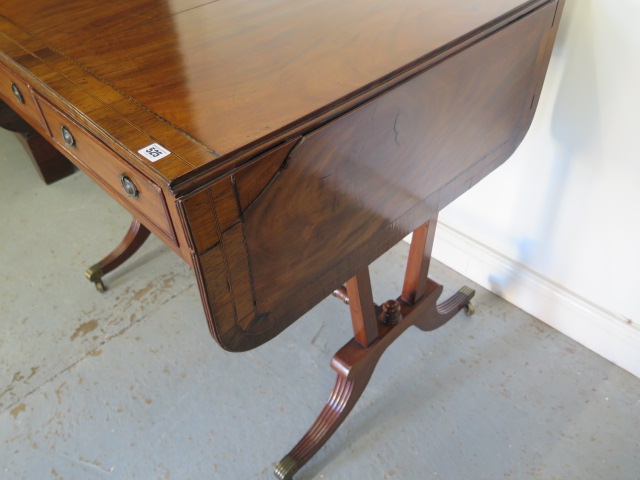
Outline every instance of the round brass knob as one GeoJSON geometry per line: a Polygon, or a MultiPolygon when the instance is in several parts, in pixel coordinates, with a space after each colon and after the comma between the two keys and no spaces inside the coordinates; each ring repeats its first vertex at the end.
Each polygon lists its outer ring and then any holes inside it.
{"type": "Polygon", "coordinates": [[[13,93],[17,100],[20,104],[24,104],[24,98],[19,88],[16,84],[12,82],[11,84],[11,88],[13,93]]]}
{"type": "Polygon", "coordinates": [[[74,138],[70,131],[65,126],[61,126],[61,132],[64,144],[69,147],[75,147],[76,143],[74,138]]]}
{"type": "Polygon", "coordinates": [[[123,189],[127,196],[134,198],[138,198],[139,192],[134,182],[126,175],[122,174],[120,177],[121,184],[123,189]]]}

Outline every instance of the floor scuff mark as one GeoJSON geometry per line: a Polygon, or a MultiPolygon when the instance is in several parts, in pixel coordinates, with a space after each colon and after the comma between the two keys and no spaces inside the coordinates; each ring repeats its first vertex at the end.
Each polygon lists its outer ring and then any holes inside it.
{"type": "Polygon", "coordinates": [[[15,418],[13,419],[17,419],[18,415],[23,412],[26,412],[26,404],[22,403],[10,410],[10,414],[15,418]]]}

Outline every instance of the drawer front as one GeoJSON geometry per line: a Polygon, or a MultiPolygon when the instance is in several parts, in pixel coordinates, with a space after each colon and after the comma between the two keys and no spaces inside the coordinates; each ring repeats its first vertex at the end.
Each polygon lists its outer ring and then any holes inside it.
{"type": "Polygon", "coordinates": [[[42,125],[42,118],[37,105],[33,98],[31,91],[26,82],[12,72],[7,68],[0,64],[0,95],[14,110],[27,117],[37,124],[42,125]]]}
{"type": "Polygon", "coordinates": [[[158,186],[141,173],[134,169],[99,140],[47,101],[38,96],[38,101],[52,137],[56,143],[73,158],[74,162],[126,208],[139,218],[155,233],[161,232],[172,243],[176,243],[175,236],[162,191],[158,186]]]}

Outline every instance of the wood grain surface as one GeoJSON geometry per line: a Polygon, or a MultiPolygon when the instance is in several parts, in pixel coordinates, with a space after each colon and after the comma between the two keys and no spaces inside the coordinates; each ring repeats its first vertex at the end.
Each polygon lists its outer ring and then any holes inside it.
{"type": "Polygon", "coordinates": [[[88,173],[141,222],[194,267],[211,333],[225,349],[236,351],[251,349],[269,340],[413,230],[437,216],[437,212],[508,158],[522,139],[533,117],[557,27],[556,17],[562,0],[493,0],[485,2],[418,0],[391,2],[379,0],[265,0],[257,3],[246,0],[140,0],[101,3],[88,0],[33,0],[26,9],[18,0],[0,2],[0,95],[38,134],[88,173]],[[124,197],[117,180],[124,174],[140,185],[140,198],[124,197]],[[155,162],[138,151],[156,142],[170,152],[155,162]],[[59,135],[61,126],[72,128],[80,143],[70,148],[59,135]],[[15,102],[12,82],[24,93],[25,103],[15,102]]]}
{"type": "MultiPolygon", "coordinates": [[[[200,254],[202,286],[208,300],[212,333],[224,347],[233,350],[253,348],[279,332],[413,230],[436,216],[438,211],[513,154],[529,126],[549,54],[556,4],[552,3],[392,89],[380,97],[301,138],[263,192],[251,203],[238,203],[231,193],[239,173],[220,181],[209,190],[226,188],[229,208],[213,201],[217,209],[237,212],[237,222],[225,234],[224,225],[218,220],[220,242],[200,254]],[[255,306],[248,318],[238,314],[237,289],[252,293],[255,306]],[[242,269],[249,265],[251,289],[231,274],[232,266],[240,263],[237,257],[242,258],[242,269]],[[226,281],[206,273],[213,271],[229,272],[226,281]]],[[[273,172],[281,160],[272,158],[253,167],[273,172]]],[[[232,217],[224,215],[229,225],[232,217]]]]}
{"type": "MultiPolygon", "coordinates": [[[[394,83],[399,75],[439,54],[483,34],[544,1],[496,0],[470,5],[468,1],[407,0],[391,3],[380,0],[319,0],[304,2],[289,0],[265,0],[258,3],[247,0],[200,1],[196,0],[110,2],[38,0],[32,8],[22,8],[25,2],[4,0],[0,12],[6,23],[0,28],[18,37],[18,28],[40,62],[63,77],[50,86],[109,132],[122,116],[132,126],[162,141],[181,158],[146,166],[170,179],[186,175],[220,157],[235,156],[250,146],[264,144],[284,135],[295,136],[297,127],[318,125],[315,117],[346,112],[352,99],[366,100],[367,92],[381,85],[394,83]],[[83,102],[72,90],[83,89],[83,102]]],[[[116,132],[134,154],[147,141],[131,132],[116,132]]],[[[33,60],[17,59],[32,69],[33,60]]]]}

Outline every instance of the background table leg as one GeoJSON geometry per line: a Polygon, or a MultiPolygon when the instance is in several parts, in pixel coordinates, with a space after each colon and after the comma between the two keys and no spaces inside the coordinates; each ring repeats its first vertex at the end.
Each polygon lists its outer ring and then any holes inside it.
{"type": "Polygon", "coordinates": [[[85,275],[90,281],[94,282],[98,291],[103,292],[107,289],[102,281],[102,277],[119,266],[132,256],[142,245],[150,235],[150,231],[136,219],[133,219],[128,232],[118,246],[109,254],[104,258],[86,270],[85,275]]]}

